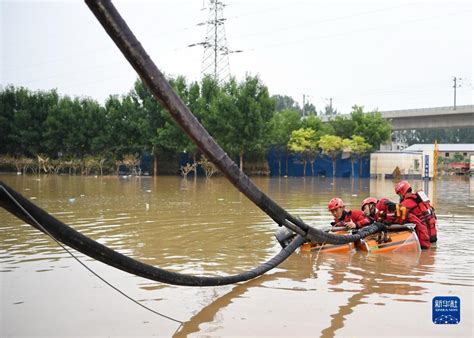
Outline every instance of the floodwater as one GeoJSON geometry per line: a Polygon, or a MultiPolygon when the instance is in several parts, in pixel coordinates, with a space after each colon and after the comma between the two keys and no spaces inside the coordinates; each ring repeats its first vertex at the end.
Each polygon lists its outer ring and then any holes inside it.
{"type": "MultiPolygon", "coordinates": [[[[162,317],[134,303],[93,275],[48,237],[0,209],[0,336],[178,336],[310,336],[314,337],[417,336],[473,337],[474,244],[474,178],[447,177],[434,182],[413,181],[416,187],[425,189],[434,201],[439,221],[439,244],[430,250],[420,253],[369,254],[358,252],[352,254],[310,253],[295,253],[278,267],[259,278],[235,285],[215,287],[190,287],[172,286],[151,281],[116,270],[72,250],[79,259],[108,282],[141,304],[176,321],[162,317]],[[432,324],[432,299],[437,296],[457,296],[460,300],[461,320],[459,324],[432,324]]],[[[273,222],[223,178],[183,180],[179,177],[90,177],[1,175],[0,179],[67,224],[101,243],[143,262],[174,271],[203,275],[229,275],[248,270],[267,260],[280,250],[273,234],[277,228],[273,222]]],[[[352,208],[358,208],[362,199],[370,195],[395,199],[391,180],[363,180],[311,178],[254,178],[255,183],[279,204],[311,225],[326,229],[331,218],[325,207],[332,196],[339,196],[352,208]]]]}

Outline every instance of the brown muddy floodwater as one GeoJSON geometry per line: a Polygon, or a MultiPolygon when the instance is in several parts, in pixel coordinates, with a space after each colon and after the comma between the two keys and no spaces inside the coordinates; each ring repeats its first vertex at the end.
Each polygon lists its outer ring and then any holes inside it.
{"type": "MultiPolygon", "coordinates": [[[[295,253],[277,268],[257,279],[236,285],[198,288],[165,285],[121,272],[77,253],[81,260],[117,288],[152,309],[184,323],[175,336],[310,336],[314,337],[417,336],[473,337],[474,244],[474,178],[449,177],[427,184],[417,180],[411,183],[428,192],[435,204],[440,225],[438,247],[422,253],[365,254],[295,253]],[[432,321],[432,299],[437,296],[458,296],[461,301],[461,323],[452,325],[435,325],[432,321]]],[[[222,178],[187,180],[177,177],[90,177],[1,175],[0,179],[70,226],[113,249],[149,264],[184,273],[207,275],[235,274],[259,265],[280,250],[273,234],[277,228],[269,218],[222,178]]],[[[172,336],[179,324],[150,312],[127,299],[86,270],[48,237],[2,210],[0,214],[0,277],[1,293],[0,336],[172,336]]],[[[315,226],[326,228],[331,218],[326,208],[328,199],[338,195],[352,208],[358,208],[362,199],[370,195],[395,199],[392,181],[306,178],[254,178],[256,184],[287,210],[315,226]]]]}

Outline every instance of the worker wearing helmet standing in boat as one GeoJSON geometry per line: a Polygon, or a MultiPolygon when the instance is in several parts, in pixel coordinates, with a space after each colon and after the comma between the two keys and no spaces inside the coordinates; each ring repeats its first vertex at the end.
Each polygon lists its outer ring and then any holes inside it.
{"type": "Polygon", "coordinates": [[[411,223],[415,225],[415,231],[418,237],[421,249],[430,249],[430,244],[429,235],[427,229],[418,217],[417,217],[412,213],[404,206],[400,204],[391,201],[385,198],[381,198],[375,205],[376,213],[374,216],[375,222],[382,222],[388,224],[398,224],[411,223]]]}
{"type": "Polygon", "coordinates": [[[407,208],[408,210],[421,220],[422,223],[425,224],[428,232],[431,243],[435,243],[437,239],[436,217],[433,206],[431,204],[427,195],[422,191],[413,192],[412,188],[407,181],[400,181],[395,187],[395,191],[400,198],[400,204],[407,208]]]}
{"type": "Polygon", "coordinates": [[[374,222],[370,218],[366,217],[362,211],[356,209],[347,211],[345,209],[344,202],[339,198],[334,198],[330,200],[328,205],[328,209],[334,217],[334,222],[330,223],[335,227],[344,226],[349,229],[361,228],[370,224],[374,222]]]}

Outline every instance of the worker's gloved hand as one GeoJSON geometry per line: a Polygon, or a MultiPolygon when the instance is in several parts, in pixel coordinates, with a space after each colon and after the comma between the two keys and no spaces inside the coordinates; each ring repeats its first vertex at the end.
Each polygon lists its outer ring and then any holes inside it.
{"type": "Polygon", "coordinates": [[[357,228],[356,224],[354,222],[350,221],[351,222],[346,223],[346,228],[349,229],[353,229],[357,228]]]}

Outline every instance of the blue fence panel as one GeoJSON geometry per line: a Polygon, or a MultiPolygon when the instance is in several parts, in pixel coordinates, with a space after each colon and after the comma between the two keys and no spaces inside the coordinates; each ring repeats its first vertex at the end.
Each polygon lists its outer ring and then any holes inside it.
{"type": "MultiPolygon", "coordinates": [[[[303,164],[299,155],[290,153],[287,162],[284,154],[281,154],[272,147],[267,154],[267,159],[270,170],[270,176],[279,176],[279,158],[281,158],[281,175],[296,176],[294,177],[303,176],[303,164]],[[288,163],[288,170],[286,170],[286,163],[288,163]]],[[[314,176],[325,177],[332,177],[333,172],[332,165],[332,160],[326,156],[318,155],[313,165],[314,171],[314,176]]],[[[361,159],[357,159],[354,164],[354,176],[359,178],[360,168],[362,164],[362,178],[370,177],[370,156],[367,156],[361,159]]],[[[351,177],[351,158],[343,159],[339,157],[336,162],[336,177],[351,177]]],[[[187,163],[192,163],[192,160],[187,153],[181,153],[179,156],[179,165],[183,166],[187,163]]],[[[306,176],[312,176],[311,165],[308,161],[306,165],[306,176]]],[[[205,173],[199,165],[198,168],[198,175],[202,175],[205,173]]]]}
{"type": "Polygon", "coordinates": [[[151,174],[152,161],[152,157],[150,153],[146,152],[144,152],[140,160],[140,167],[142,174],[147,176],[151,174]]]}
{"type": "MultiPolygon", "coordinates": [[[[303,163],[300,156],[295,154],[288,154],[288,171],[286,171],[286,160],[284,155],[281,156],[274,148],[271,148],[267,155],[268,162],[271,176],[279,176],[279,158],[281,158],[281,175],[296,176],[303,176],[303,163]]],[[[333,176],[332,160],[326,156],[318,155],[313,165],[314,171],[314,176],[331,177],[333,176]]],[[[336,161],[336,177],[351,177],[351,158],[343,159],[339,157],[336,161]]],[[[359,178],[360,168],[362,164],[362,177],[365,178],[370,176],[370,157],[367,156],[359,160],[356,160],[354,164],[354,176],[359,178]]],[[[306,165],[306,176],[312,176],[311,163],[307,162],[306,165]]]]}

